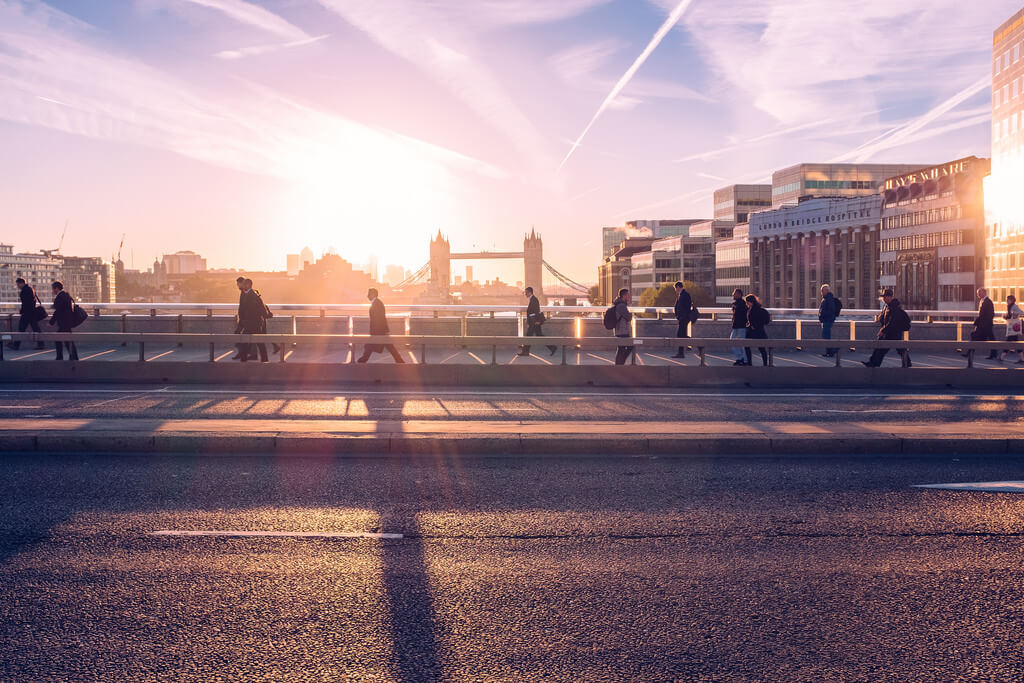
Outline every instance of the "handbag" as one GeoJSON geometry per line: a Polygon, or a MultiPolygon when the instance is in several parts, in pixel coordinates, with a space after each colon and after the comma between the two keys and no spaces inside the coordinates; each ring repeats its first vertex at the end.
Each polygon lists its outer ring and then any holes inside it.
{"type": "Polygon", "coordinates": [[[693,306],[690,311],[689,318],[691,323],[695,323],[699,318],[700,312],[696,306],[693,306]]]}
{"type": "Polygon", "coordinates": [[[37,323],[46,319],[48,315],[37,296],[34,296],[35,302],[35,306],[30,316],[26,316],[32,321],[37,323]]]}
{"type": "Polygon", "coordinates": [[[73,311],[72,328],[78,327],[87,320],[89,316],[86,310],[77,304],[73,304],[73,311]]]}
{"type": "Polygon", "coordinates": [[[535,324],[542,324],[547,320],[543,312],[539,312],[535,314],[532,322],[535,324]]]}

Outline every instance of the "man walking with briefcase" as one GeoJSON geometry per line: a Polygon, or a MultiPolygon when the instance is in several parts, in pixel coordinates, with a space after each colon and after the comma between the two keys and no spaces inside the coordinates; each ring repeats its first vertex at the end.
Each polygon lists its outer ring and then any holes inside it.
{"type": "MultiPolygon", "coordinates": [[[[18,331],[24,333],[30,326],[33,332],[41,333],[39,323],[47,318],[47,314],[38,299],[32,287],[28,285],[25,279],[18,277],[15,282],[19,290],[20,304],[20,315],[18,331]]],[[[16,350],[20,348],[20,340],[9,343],[9,347],[16,350]]],[[[45,349],[45,344],[41,341],[36,344],[36,349],[45,349]]]]}

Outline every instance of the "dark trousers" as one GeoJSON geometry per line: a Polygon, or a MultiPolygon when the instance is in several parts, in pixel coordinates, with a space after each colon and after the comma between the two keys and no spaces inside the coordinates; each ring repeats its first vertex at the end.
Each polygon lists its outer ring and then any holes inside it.
{"type": "MultiPolygon", "coordinates": [[[[976,326],[972,332],[970,338],[971,341],[976,341],[980,342],[987,341],[995,341],[994,330],[992,326],[989,326],[976,326]]],[[[993,358],[997,357],[997,352],[993,350],[989,353],[989,358],[993,358]]]]}
{"type": "MultiPolygon", "coordinates": [[[[678,321],[677,332],[676,337],[682,339],[689,338],[689,331],[688,329],[689,325],[687,321],[678,321]]],[[[677,355],[681,356],[685,356],[685,346],[679,346],[678,348],[677,355]]]]}
{"type": "MultiPolygon", "coordinates": [[[[834,320],[829,322],[821,322],[822,328],[821,338],[829,341],[832,337],[832,328],[834,324],[834,320]]],[[[825,354],[825,355],[834,356],[838,350],[838,348],[827,348],[825,354]]]]}
{"type": "MultiPolygon", "coordinates": [[[[250,359],[256,360],[258,351],[260,362],[268,362],[267,346],[262,343],[256,343],[250,344],[244,343],[236,344],[240,356],[239,360],[244,362],[250,359]]],[[[245,334],[264,334],[265,332],[261,330],[250,330],[243,328],[239,332],[245,334]]]]}
{"type": "Polygon", "coordinates": [[[363,363],[367,362],[372,354],[387,351],[391,354],[395,363],[405,363],[397,349],[393,344],[369,344],[364,346],[364,351],[361,357],[356,362],[363,363]]]}
{"type": "MultiPolygon", "coordinates": [[[[524,336],[530,337],[531,336],[543,337],[542,328],[542,324],[528,324],[526,331],[524,336]]],[[[525,355],[530,353],[531,346],[527,345],[521,346],[521,353],[525,355]]],[[[547,345],[549,352],[553,353],[557,350],[557,346],[547,345]]]]}
{"type": "MultiPolygon", "coordinates": [[[[634,351],[634,346],[618,346],[615,361],[615,365],[624,365],[626,361],[634,351]]],[[[616,335],[617,337],[624,338],[629,338],[628,336],[616,335]]]]}
{"type": "MultiPolygon", "coordinates": [[[[28,319],[26,315],[22,314],[19,319],[18,327],[18,331],[22,333],[26,331],[30,326],[34,333],[42,333],[38,321],[28,319]]],[[[20,340],[12,343],[12,348],[16,349],[20,348],[20,340]]]]}
{"type": "MultiPolygon", "coordinates": [[[[759,347],[758,349],[761,355],[763,366],[768,366],[768,352],[766,347],[759,347]]],[[[748,366],[752,364],[752,351],[751,347],[745,347],[746,362],[748,366]]],[[[747,339],[763,339],[768,338],[765,336],[752,336],[748,329],[747,339]]]]}
{"type": "MultiPolygon", "coordinates": [[[[871,367],[879,367],[890,349],[886,348],[879,348],[874,350],[868,362],[871,367]]],[[[901,351],[901,356],[905,356],[907,364],[910,365],[911,361],[910,356],[908,351],[901,351]]]]}
{"type": "MultiPolygon", "coordinates": [[[[56,341],[56,360],[64,360],[63,353],[65,346],[68,351],[68,359],[74,361],[79,360],[78,355],[77,348],[74,342],[66,342],[56,341]]],[[[71,333],[71,329],[58,326],[58,333],[71,333]]]]}

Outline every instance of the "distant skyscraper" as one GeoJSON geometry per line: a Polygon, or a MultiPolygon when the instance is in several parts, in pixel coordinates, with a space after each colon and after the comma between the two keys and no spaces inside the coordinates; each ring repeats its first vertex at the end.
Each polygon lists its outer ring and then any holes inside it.
{"type": "Polygon", "coordinates": [[[165,254],[162,259],[162,265],[167,275],[190,275],[199,272],[207,271],[206,260],[194,252],[186,250],[177,252],[173,254],[165,254]]]}
{"type": "Polygon", "coordinates": [[[406,278],[406,272],[404,268],[399,265],[390,264],[385,266],[384,273],[384,282],[390,286],[394,286],[401,283],[406,278]]]}
{"type": "Polygon", "coordinates": [[[473,269],[472,265],[467,265],[465,268],[465,282],[469,283],[473,283],[473,269]]]}
{"type": "Polygon", "coordinates": [[[116,270],[112,264],[98,257],[74,257],[66,256],[62,258],[61,279],[69,293],[76,299],[83,302],[100,302],[107,303],[116,301],[116,270]]]}
{"type": "Polygon", "coordinates": [[[1024,202],[1021,198],[1020,182],[1024,172],[1024,30],[1024,9],[1021,9],[995,30],[993,38],[992,105],[992,143],[991,174],[985,182],[985,211],[986,215],[984,281],[994,301],[1004,300],[1007,295],[1024,296],[1024,202]]]}
{"type": "Polygon", "coordinates": [[[293,276],[297,275],[300,271],[302,267],[301,258],[300,254],[287,254],[286,257],[287,271],[288,275],[293,276]]]}
{"type": "Polygon", "coordinates": [[[43,301],[50,292],[50,284],[61,277],[61,258],[57,256],[50,257],[45,254],[15,254],[11,245],[0,244],[0,271],[3,275],[0,279],[0,302],[18,302],[19,291],[14,282],[17,277],[22,277],[32,286],[43,301]]]}
{"type": "Polygon", "coordinates": [[[733,185],[715,190],[713,197],[714,205],[714,219],[720,221],[731,221],[736,224],[746,223],[750,213],[772,207],[772,185],[733,185]]]}
{"type": "Polygon", "coordinates": [[[300,266],[304,267],[307,264],[311,264],[315,262],[314,252],[307,246],[302,249],[300,253],[300,266]]]}

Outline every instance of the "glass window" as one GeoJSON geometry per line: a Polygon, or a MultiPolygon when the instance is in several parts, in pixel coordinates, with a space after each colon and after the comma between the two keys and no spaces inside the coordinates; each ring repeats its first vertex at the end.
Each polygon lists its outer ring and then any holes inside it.
{"type": "Polygon", "coordinates": [[[993,127],[993,141],[997,141],[1000,139],[999,132],[999,124],[994,122],[993,127]]]}
{"type": "Polygon", "coordinates": [[[1018,97],[1019,87],[1019,83],[1017,79],[1015,79],[1012,84],[1012,98],[1015,99],[1018,97]]]}
{"type": "Polygon", "coordinates": [[[1001,71],[1001,64],[999,59],[996,59],[994,63],[994,72],[997,76],[1001,71]]]}
{"type": "Polygon", "coordinates": [[[993,95],[993,104],[994,108],[998,108],[1000,105],[1000,90],[995,88],[993,95]]]}
{"type": "Polygon", "coordinates": [[[1015,64],[1019,60],[1020,54],[1020,48],[1019,44],[1013,46],[1012,53],[1012,60],[1015,64]]]}

